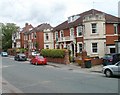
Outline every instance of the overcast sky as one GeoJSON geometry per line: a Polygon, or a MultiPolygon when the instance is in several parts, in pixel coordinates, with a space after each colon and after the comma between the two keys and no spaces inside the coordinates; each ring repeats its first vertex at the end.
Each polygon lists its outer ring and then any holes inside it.
{"type": "Polygon", "coordinates": [[[42,23],[48,23],[52,25],[54,27],[66,20],[68,19],[66,18],[72,15],[79,14],[85,11],[87,11],[94,8],[95,9],[105,12],[109,14],[111,14],[115,16],[118,16],[118,3],[120,0],[0,0],[0,22],[5,23],[14,23],[21,27],[22,28],[26,22],[32,24],[34,27],[42,23]]]}

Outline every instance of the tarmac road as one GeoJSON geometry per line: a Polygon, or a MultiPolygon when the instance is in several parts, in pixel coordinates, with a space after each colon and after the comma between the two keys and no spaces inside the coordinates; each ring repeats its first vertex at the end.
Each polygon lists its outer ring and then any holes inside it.
{"type": "MultiPolygon", "coordinates": [[[[40,65],[38,66],[29,64],[29,62],[28,61],[22,62],[14,61],[13,58],[3,58],[2,63],[3,64],[2,75],[3,77],[7,82],[13,89],[11,90],[14,91],[16,93],[21,93],[19,92],[28,93],[118,93],[118,78],[107,78],[102,74],[98,74],[96,73],[84,72],[82,69],[80,73],[80,70],[64,69],[69,67],[63,67],[65,68],[59,67],[55,67],[50,65],[46,65],[42,66],[40,65]]],[[[4,94],[5,93],[10,89],[8,86],[7,90],[3,90],[4,94]]],[[[7,89],[6,88],[4,81],[3,82],[3,89],[7,89]]],[[[12,93],[14,92],[10,92],[12,93]]]]}

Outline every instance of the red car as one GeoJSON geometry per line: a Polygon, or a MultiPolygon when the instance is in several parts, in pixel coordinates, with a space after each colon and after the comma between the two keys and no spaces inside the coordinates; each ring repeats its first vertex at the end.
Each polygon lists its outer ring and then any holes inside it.
{"type": "Polygon", "coordinates": [[[46,65],[47,63],[47,59],[42,56],[34,56],[30,61],[30,63],[36,65],[41,65],[39,64],[43,65],[46,65]]]}

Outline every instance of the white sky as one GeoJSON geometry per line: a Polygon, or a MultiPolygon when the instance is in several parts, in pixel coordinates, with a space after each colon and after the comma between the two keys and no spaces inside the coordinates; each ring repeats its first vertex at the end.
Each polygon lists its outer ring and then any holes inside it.
{"type": "Polygon", "coordinates": [[[53,27],[56,26],[62,22],[68,19],[66,18],[72,15],[79,14],[85,11],[87,11],[94,8],[100,11],[107,12],[105,13],[111,14],[115,16],[118,16],[118,3],[120,0],[0,0],[0,22],[5,23],[15,23],[22,28],[25,24],[26,22],[32,24],[34,27],[42,23],[50,23],[53,27]]]}

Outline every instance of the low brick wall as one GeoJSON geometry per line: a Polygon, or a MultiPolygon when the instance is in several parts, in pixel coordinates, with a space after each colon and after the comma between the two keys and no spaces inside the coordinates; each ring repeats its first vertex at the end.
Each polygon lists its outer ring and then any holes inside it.
{"type": "Polygon", "coordinates": [[[69,57],[69,53],[67,49],[65,52],[65,57],[63,58],[53,58],[47,57],[47,61],[50,62],[63,64],[70,64],[69,57]]]}
{"type": "Polygon", "coordinates": [[[92,59],[91,62],[93,66],[95,65],[99,65],[103,63],[102,59],[92,59]]]}
{"type": "Polygon", "coordinates": [[[66,64],[64,60],[66,59],[62,58],[48,58],[47,56],[47,61],[50,62],[58,63],[65,64],[66,64]]]}

